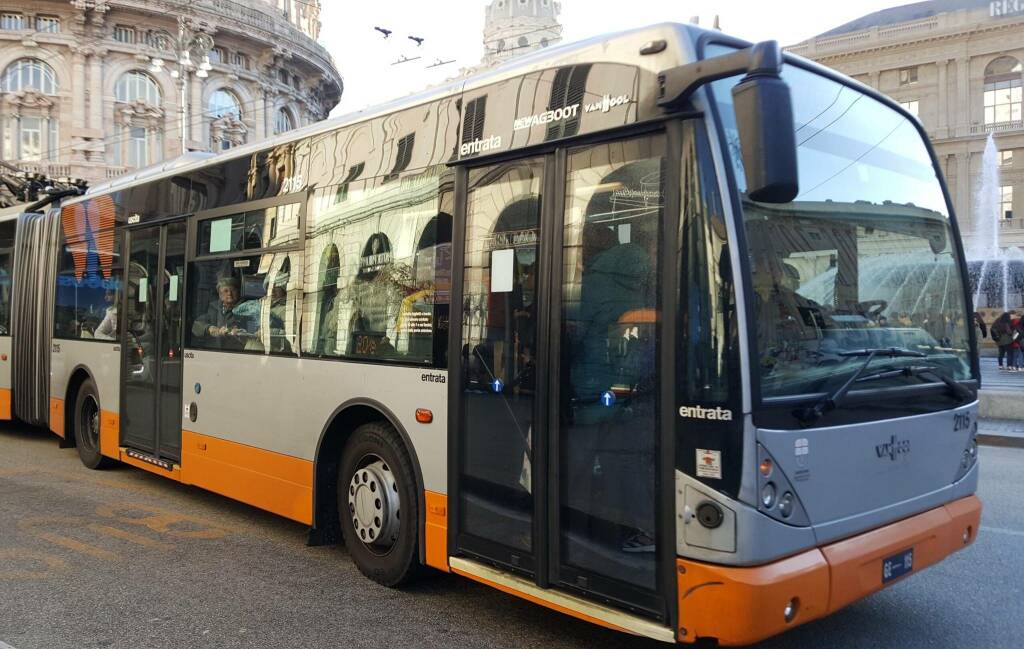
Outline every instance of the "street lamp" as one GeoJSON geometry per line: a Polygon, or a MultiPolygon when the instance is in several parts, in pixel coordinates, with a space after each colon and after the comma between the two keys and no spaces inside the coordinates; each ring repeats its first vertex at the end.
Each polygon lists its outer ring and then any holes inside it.
{"type": "Polygon", "coordinates": [[[163,29],[154,30],[154,42],[158,49],[174,53],[173,67],[169,67],[164,59],[159,56],[152,57],[150,71],[156,75],[166,70],[177,82],[179,90],[179,102],[182,154],[186,153],[188,148],[189,114],[189,76],[194,73],[197,78],[203,79],[207,78],[212,67],[209,56],[214,47],[214,39],[207,33],[192,31],[185,16],[179,16],[178,21],[178,35],[175,36],[163,29]],[[194,61],[201,61],[198,65],[194,61]]]}

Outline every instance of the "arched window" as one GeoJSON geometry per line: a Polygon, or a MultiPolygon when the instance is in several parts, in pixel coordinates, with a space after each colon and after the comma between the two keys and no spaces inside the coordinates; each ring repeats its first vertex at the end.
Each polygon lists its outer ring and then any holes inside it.
{"type": "Polygon", "coordinates": [[[275,126],[274,130],[275,134],[281,134],[293,130],[295,127],[295,121],[290,111],[286,108],[282,108],[278,110],[275,119],[275,126]]]}
{"type": "Polygon", "coordinates": [[[989,126],[1022,122],[1022,104],[1024,100],[1022,84],[1022,63],[1014,57],[1004,56],[994,60],[986,67],[985,74],[984,97],[985,124],[989,126]]]}
{"type": "Polygon", "coordinates": [[[117,101],[127,103],[141,100],[153,106],[160,106],[162,97],[159,87],[152,77],[142,72],[132,71],[123,75],[116,84],[115,93],[117,101]]]}
{"type": "MultiPolygon", "coordinates": [[[[3,144],[0,153],[4,159],[28,161],[56,160],[58,147],[58,101],[48,98],[28,98],[15,95],[7,99],[8,113],[0,115],[0,138],[3,144]]],[[[2,79],[2,91],[12,93],[30,90],[43,95],[55,95],[58,89],[56,75],[50,66],[38,59],[26,58],[11,63],[4,71],[2,79]]]]}
{"type": "Polygon", "coordinates": [[[521,36],[518,40],[518,47],[523,48],[528,47],[529,45],[529,41],[526,36],[521,36]]]}
{"type": "Polygon", "coordinates": [[[209,100],[208,109],[209,114],[214,118],[221,118],[230,116],[241,121],[242,115],[241,105],[236,95],[230,91],[222,88],[214,92],[209,100]]]}
{"type": "Polygon", "coordinates": [[[26,58],[11,63],[4,72],[3,83],[3,91],[8,92],[16,92],[28,89],[32,89],[44,94],[51,95],[56,94],[58,87],[56,76],[52,68],[42,60],[26,58]]]}
{"type": "Polygon", "coordinates": [[[246,129],[242,121],[243,115],[240,101],[233,92],[225,88],[217,89],[211,96],[208,105],[208,114],[212,120],[210,126],[210,137],[211,149],[215,151],[223,151],[244,143],[246,139],[246,129]]]}

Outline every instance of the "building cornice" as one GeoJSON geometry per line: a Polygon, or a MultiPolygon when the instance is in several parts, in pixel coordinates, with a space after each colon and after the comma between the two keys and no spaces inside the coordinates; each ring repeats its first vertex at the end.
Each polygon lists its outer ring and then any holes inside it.
{"type": "Polygon", "coordinates": [[[1010,32],[1018,35],[1024,28],[1024,19],[1012,20],[1002,20],[990,23],[975,21],[948,26],[938,33],[933,32],[919,37],[910,37],[899,40],[882,40],[881,34],[885,32],[900,33],[901,29],[911,28],[927,24],[939,24],[940,16],[924,21],[918,21],[890,26],[883,30],[876,28],[824,39],[814,39],[786,48],[790,52],[809,58],[827,65],[831,62],[840,62],[867,55],[919,48],[924,45],[960,40],[977,36],[1010,32]],[[850,42],[851,46],[842,48],[821,50],[821,46],[840,40],[850,42]],[[854,43],[862,43],[859,47],[854,43]]]}

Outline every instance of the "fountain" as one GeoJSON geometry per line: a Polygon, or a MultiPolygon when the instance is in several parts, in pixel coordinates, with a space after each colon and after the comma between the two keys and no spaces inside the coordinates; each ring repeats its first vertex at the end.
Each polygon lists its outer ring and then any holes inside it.
{"type": "Polygon", "coordinates": [[[972,235],[965,250],[972,293],[974,309],[988,311],[986,320],[990,322],[1002,312],[1021,306],[1024,287],[1024,253],[1017,247],[1002,248],[1001,243],[1001,222],[1004,216],[1000,213],[1000,165],[994,137],[991,133],[988,138],[982,161],[981,174],[977,185],[972,235]]]}

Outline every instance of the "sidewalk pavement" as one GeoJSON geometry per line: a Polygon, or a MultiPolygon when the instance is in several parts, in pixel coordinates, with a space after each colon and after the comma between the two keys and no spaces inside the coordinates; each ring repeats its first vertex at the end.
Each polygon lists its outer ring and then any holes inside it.
{"type": "Polygon", "coordinates": [[[978,442],[983,445],[1005,447],[1024,448],[1024,421],[1018,420],[992,419],[979,419],[978,442]]]}

